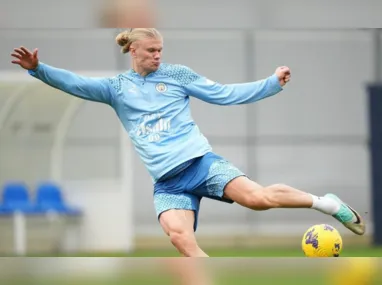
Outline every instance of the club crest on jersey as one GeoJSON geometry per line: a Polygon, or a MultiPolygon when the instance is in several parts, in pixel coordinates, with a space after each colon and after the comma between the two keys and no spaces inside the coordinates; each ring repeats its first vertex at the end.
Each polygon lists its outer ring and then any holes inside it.
{"type": "Polygon", "coordinates": [[[156,90],[161,93],[168,91],[167,90],[167,88],[166,84],[162,83],[158,83],[156,86],[156,90]]]}

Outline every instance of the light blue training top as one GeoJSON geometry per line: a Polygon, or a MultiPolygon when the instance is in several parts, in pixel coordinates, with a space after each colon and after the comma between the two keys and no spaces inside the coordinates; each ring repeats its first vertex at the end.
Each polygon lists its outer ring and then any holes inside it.
{"type": "Polygon", "coordinates": [[[191,96],[212,104],[223,105],[234,105],[252,103],[278,93],[283,90],[275,74],[265,79],[254,82],[223,85],[212,81],[198,74],[186,66],[162,63],[158,70],[144,77],[132,70],[117,75],[109,78],[93,78],[81,76],[69,71],[56,68],[40,62],[36,69],[28,71],[30,75],[53,87],[80,98],[107,104],[114,109],[132,141],[154,182],[176,167],[193,158],[201,156],[213,150],[208,141],[199,130],[191,115],[189,101],[191,96]]]}

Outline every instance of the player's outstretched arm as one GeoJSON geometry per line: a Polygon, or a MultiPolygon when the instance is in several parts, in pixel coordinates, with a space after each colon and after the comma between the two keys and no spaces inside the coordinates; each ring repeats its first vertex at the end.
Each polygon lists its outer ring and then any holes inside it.
{"type": "Polygon", "coordinates": [[[220,105],[231,105],[246,104],[255,102],[274,95],[282,91],[286,83],[290,81],[291,72],[288,67],[283,66],[276,69],[274,74],[265,79],[247,83],[229,84],[225,84],[225,85],[214,82],[202,76],[197,75],[193,81],[185,86],[186,91],[189,95],[197,98],[209,103],[220,105]]]}
{"type": "Polygon", "coordinates": [[[39,61],[38,54],[38,50],[36,49],[32,52],[25,47],[15,48],[13,53],[11,54],[14,59],[11,63],[16,64],[25,69],[28,70],[29,74],[47,84],[50,86],[63,91],[67,93],[87,100],[105,103],[110,105],[114,94],[114,90],[107,78],[93,78],[81,76],[69,71],[52,67],[39,61]]]}

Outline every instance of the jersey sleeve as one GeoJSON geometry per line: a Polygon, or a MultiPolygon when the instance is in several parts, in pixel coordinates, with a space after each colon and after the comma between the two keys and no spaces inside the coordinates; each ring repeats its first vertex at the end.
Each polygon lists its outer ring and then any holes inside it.
{"type": "Polygon", "coordinates": [[[280,84],[278,77],[275,74],[267,78],[253,82],[232,84],[222,84],[212,81],[207,78],[196,73],[187,67],[183,67],[183,74],[187,74],[188,79],[183,86],[188,95],[212,104],[223,105],[235,105],[252,103],[274,95],[282,91],[283,89],[280,84]]]}
{"type": "Polygon", "coordinates": [[[40,62],[38,66],[35,70],[29,70],[28,73],[32,76],[52,87],[74,96],[87,100],[103,103],[111,105],[116,91],[114,87],[113,89],[112,79],[108,78],[98,78],[81,76],[67,70],[56,68],[40,62]]]}

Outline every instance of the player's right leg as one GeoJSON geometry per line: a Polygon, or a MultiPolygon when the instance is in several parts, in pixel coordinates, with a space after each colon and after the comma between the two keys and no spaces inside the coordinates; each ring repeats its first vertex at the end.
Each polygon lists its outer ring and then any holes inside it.
{"type": "Polygon", "coordinates": [[[169,193],[154,193],[154,203],[159,221],[166,235],[169,237],[171,242],[178,251],[185,257],[208,257],[208,255],[201,250],[197,243],[196,238],[194,233],[197,227],[198,215],[200,200],[197,196],[187,193],[179,193],[175,194],[169,193]]]}
{"type": "Polygon", "coordinates": [[[159,220],[162,227],[165,233],[170,237],[170,241],[181,254],[185,257],[209,257],[206,253],[201,250],[197,243],[196,238],[194,234],[194,211],[177,209],[173,209],[162,213],[159,220]]]}

